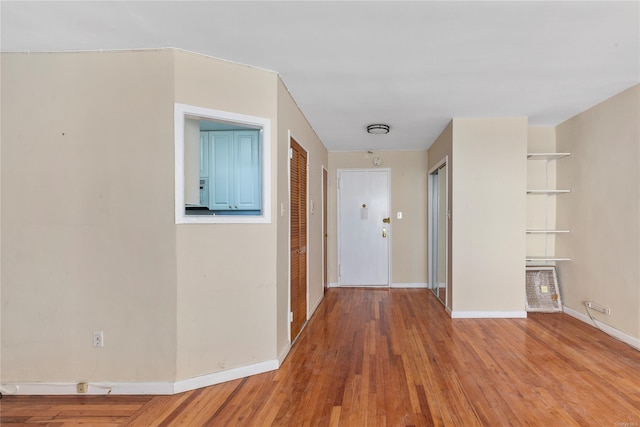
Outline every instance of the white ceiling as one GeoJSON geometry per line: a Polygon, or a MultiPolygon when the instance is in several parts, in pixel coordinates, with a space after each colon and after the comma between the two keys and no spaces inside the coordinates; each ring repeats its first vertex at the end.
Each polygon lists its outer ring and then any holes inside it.
{"type": "Polygon", "coordinates": [[[640,5],[639,1],[555,2],[300,1],[98,2],[14,2],[0,1],[2,51],[51,51],[174,47],[277,71],[328,150],[407,150],[428,148],[452,117],[528,116],[531,126],[555,125],[640,81],[640,5]],[[370,123],[386,123],[392,127],[389,135],[368,135],[364,128],[370,123]]]}

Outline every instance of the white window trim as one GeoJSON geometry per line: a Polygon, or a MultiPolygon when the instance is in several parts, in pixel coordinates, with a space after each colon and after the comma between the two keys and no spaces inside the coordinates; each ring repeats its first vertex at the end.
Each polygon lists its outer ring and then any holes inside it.
{"type": "Polygon", "coordinates": [[[185,104],[175,103],[174,110],[175,167],[175,224],[182,224],[251,223],[271,223],[271,142],[271,120],[267,118],[246,115],[194,106],[185,104]],[[184,187],[185,183],[184,168],[184,126],[186,118],[196,118],[223,121],[257,128],[261,129],[262,195],[262,214],[254,216],[242,215],[206,215],[201,216],[193,215],[185,215],[185,200],[184,187]]]}

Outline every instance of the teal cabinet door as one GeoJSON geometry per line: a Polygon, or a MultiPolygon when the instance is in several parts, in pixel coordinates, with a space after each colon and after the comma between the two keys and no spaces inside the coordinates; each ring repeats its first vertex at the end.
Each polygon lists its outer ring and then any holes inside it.
{"type": "Polygon", "coordinates": [[[257,131],[236,131],[234,134],[234,193],[235,199],[234,208],[241,210],[261,210],[261,171],[259,135],[257,131]]]}
{"type": "Polygon", "coordinates": [[[201,132],[208,134],[208,171],[209,201],[207,206],[210,210],[233,211],[261,210],[262,179],[260,149],[259,132],[251,130],[241,131],[217,131],[201,132]]]}

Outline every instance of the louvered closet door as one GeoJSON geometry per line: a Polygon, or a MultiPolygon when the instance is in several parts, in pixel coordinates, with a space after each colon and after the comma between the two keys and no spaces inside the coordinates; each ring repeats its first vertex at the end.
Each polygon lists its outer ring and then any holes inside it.
{"type": "Polygon", "coordinates": [[[291,139],[292,156],[291,161],[291,205],[290,209],[291,215],[291,240],[290,244],[291,250],[291,311],[293,315],[293,320],[291,324],[291,341],[295,339],[306,321],[307,311],[307,291],[306,287],[307,277],[307,211],[306,207],[307,195],[307,153],[295,140],[291,139]]]}

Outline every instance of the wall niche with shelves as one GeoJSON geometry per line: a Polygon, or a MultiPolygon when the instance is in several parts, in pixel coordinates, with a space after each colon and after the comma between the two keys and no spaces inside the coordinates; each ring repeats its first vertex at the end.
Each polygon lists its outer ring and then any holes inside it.
{"type": "Polygon", "coordinates": [[[557,236],[568,234],[570,229],[556,229],[556,197],[560,197],[564,194],[570,193],[570,189],[556,189],[555,168],[555,162],[571,155],[566,152],[529,152],[527,156],[528,161],[527,194],[527,251],[526,262],[528,266],[545,265],[553,265],[560,261],[570,261],[569,257],[564,254],[555,254],[555,240],[557,236]]]}

